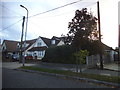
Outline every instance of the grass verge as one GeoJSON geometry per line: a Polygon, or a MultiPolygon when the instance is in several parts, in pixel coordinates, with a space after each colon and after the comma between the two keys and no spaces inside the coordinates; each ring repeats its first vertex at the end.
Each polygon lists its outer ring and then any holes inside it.
{"type": "Polygon", "coordinates": [[[82,73],[78,73],[69,71],[59,70],[52,69],[42,68],[30,66],[23,66],[25,67],[20,67],[20,69],[25,69],[38,71],[52,73],[64,75],[75,76],[85,78],[93,79],[103,81],[114,83],[119,83],[120,85],[120,76],[116,77],[117,76],[109,76],[94,74],[90,74],[82,73]]]}

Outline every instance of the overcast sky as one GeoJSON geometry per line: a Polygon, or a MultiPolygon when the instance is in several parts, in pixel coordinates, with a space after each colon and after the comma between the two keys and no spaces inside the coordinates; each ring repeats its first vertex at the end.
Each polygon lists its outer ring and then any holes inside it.
{"type": "MultiPolygon", "coordinates": [[[[59,38],[62,34],[66,35],[68,32],[68,24],[74,16],[75,14],[75,10],[80,9],[87,7],[89,12],[90,10],[97,18],[97,3],[96,3],[98,0],[85,0],[81,0],[77,3],[64,7],[60,9],[55,10],[44,14],[36,15],[38,16],[33,16],[34,15],[53,9],[57,7],[59,7],[69,3],[77,1],[77,0],[19,0],[19,3],[18,0],[1,0],[0,5],[1,10],[0,17],[0,21],[2,21],[0,25],[0,36],[2,40],[6,39],[11,40],[20,40],[22,27],[22,20],[23,16],[26,16],[26,11],[24,8],[20,7],[20,5],[24,5],[29,11],[29,16],[32,16],[28,20],[28,24],[27,39],[31,39],[38,38],[38,36],[40,36],[50,38],[53,36],[58,36],[59,38]]],[[[103,37],[102,42],[114,48],[118,46],[118,1],[120,0],[100,0],[98,1],[100,1],[100,7],[101,25],[101,30],[103,37]]]]}

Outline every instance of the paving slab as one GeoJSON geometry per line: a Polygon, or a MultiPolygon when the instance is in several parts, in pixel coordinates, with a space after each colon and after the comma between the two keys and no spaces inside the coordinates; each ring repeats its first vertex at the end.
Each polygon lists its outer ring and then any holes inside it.
{"type": "Polygon", "coordinates": [[[110,64],[105,64],[104,67],[106,69],[118,71],[120,71],[120,65],[115,63],[108,63],[110,64]]]}

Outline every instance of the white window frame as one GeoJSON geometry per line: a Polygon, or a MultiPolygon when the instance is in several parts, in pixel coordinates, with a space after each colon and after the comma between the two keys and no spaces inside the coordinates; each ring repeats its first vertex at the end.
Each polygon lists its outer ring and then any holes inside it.
{"type": "Polygon", "coordinates": [[[38,47],[42,45],[41,41],[40,43],[39,41],[37,44],[38,47]]]}
{"type": "Polygon", "coordinates": [[[38,56],[42,57],[43,55],[43,51],[38,51],[38,56]]]}

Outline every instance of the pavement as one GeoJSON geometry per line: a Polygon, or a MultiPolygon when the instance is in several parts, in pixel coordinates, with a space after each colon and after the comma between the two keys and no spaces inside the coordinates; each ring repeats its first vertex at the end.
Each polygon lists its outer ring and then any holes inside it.
{"type": "MultiPolygon", "coordinates": [[[[91,68],[93,69],[88,69],[87,66],[83,65],[82,68],[82,72],[85,73],[97,74],[111,76],[118,76],[120,73],[120,69],[119,68],[120,66],[119,65],[114,63],[109,63],[111,64],[105,64],[104,67],[106,69],[102,70],[98,69],[93,68],[95,69],[91,68]]],[[[76,72],[76,65],[74,64],[62,64],[52,63],[38,62],[34,62],[32,63],[26,63],[25,66],[32,66],[44,68],[47,68],[59,70],[64,70],[69,71],[76,72]]],[[[11,69],[15,69],[19,67],[23,66],[22,63],[16,62],[3,62],[2,65],[2,67],[11,69]]],[[[81,69],[77,70],[80,71],[80,70],[81,69]]]]}
{"type": "MultiPolygon", "coordinates": [[[[23,66],[23,64],[18,62],[2,62],[2,67],[4,68],[15,69],[23,66]]],[[[33,66],[37,64],[36,62],[36,64],[32,63],[28,63],[24,65],[27,66],[33,66]]]]}
{"type": "MultiPolygon", "coordinates": [[[[88,66],[84,65],[82,67],[81,66],[82,70],[83,73],[96,74],[104,75],[111,76],[118,76],[120,72],[119,65],[114,63],[109,63],[111,64],[105,64],[104,66],[104,70],[96,69],[94,68],[90,69],[86,67],[88,66]]],[[[69,71],[67,70],[74,72],[76,72],[76,65],[74,64],[63,64],[49,63],[45,63],[41,62],[40,64],[34,65],[37,67],[48,68],[60,70],[64,70],[69,71]]],[[[80,70],[81,69],[77,70],[80,71],[80,70]]],[[[79,67],[80,69],[80,66],[79,67]]]]}
{"type": "Polygon", "coordinates": [[[120,73],[120,65],[114,62],[114,63],[105,64],[104,67],[106,69],[112,70],[115,71],[119,71],[120,73]]]}
{"type": "MultiPolygon", "coordinates": [[[[32,63],[26,63],[25,66],[32,66],[44,68],[54,69],[61,70],[67,70],[75,72],[76,70],[76,65],[74,64],[60,64],[52,63],[38,62],[34,62],[32,63]]],[[[113,68],[118,66],[119,67],[119,66],[116,64],[107,64],[109,65],[105,65],[105,67],[109,67],[111,68],[106,68],[105,70],[93,69],[89,69],[85,67],[87,66],[82,66],[82,72],[84,73],[97,74],[111,76],[118,76],[119,74],[119,68],[118,68],[118,71],[117,68],[114,70],[112,70],[112,68],[115,69],[113,68]],[[111,65],[111,67],[109,66],[111,65]]],[[[4,62],[3,64],[2,62],[2,67],[5,68],[13,69],[17,69],[17,68],[22,66],[22,64],[18,62],[4,62]]],[[[92,80],[87,79],[89,80],[86,81],[101,83],[105,83],[107,82],[92,80]]],[[[83,78],[81,79],[82,78],[70,77],[66,76],[62,76],[63,77],[71,78],[81,80],[83,80],[83,78]]],[[[29,72],[33,72],[35,71],[31,71],[29,72]]],[[[54,75],[56,76],[56,74],[54,75]]],[[[61,78],[61,74],[60,76],[61,78]]],[[[84,80],[86,80],[85,78],[84,80]]],[[[60,75],[57,75],[58,76],[60,75]]]]}

